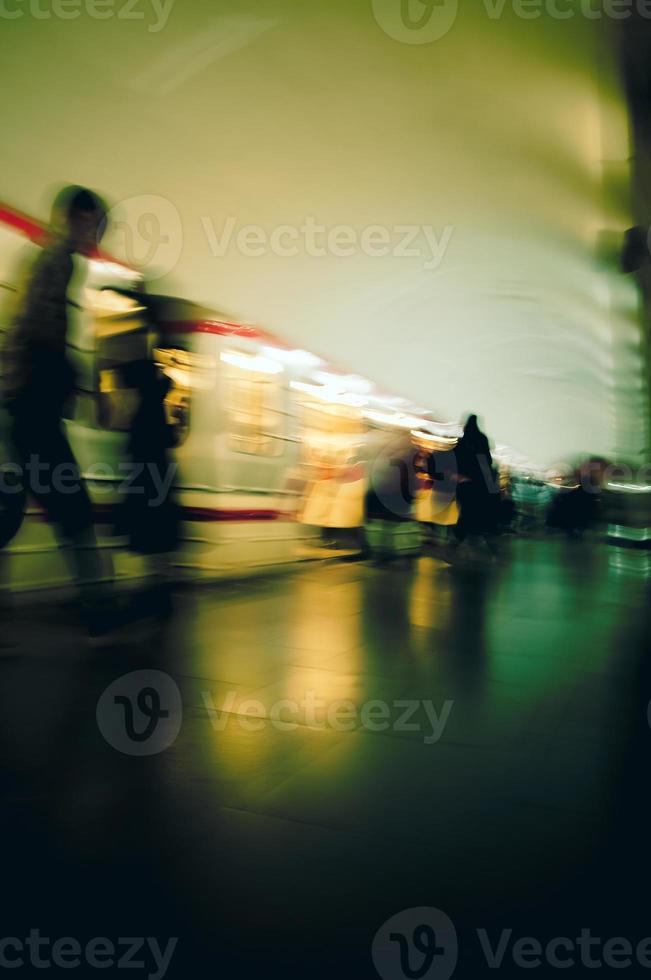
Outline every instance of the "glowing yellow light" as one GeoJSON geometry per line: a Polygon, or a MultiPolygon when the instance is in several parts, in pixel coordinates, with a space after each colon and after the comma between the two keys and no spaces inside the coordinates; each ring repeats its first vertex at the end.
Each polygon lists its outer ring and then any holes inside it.
{"type": "Polygon", "coordinates": [[[400,428],[414,429],[426,424],[426,420],[421,419],[414,416],[399,414],[401,413],[385,413],[374,410],[369,410],[364,413],[367,420],[376,422],[380,424],[394,426],[400,428]]]}
{"type": "Polygon", "coordinates": [[[133,270],[114,262],[92,258],[89,262],[89,271],[105,277],[116,277],[120,279],[136,282],[142,280],[142,276],[133,270]]]}
{"type": "Polygon", "coordinates": [[[419,429],[412,429],[411,434],[414,438],[428,445],[435,447],[448,444],[453,447],[458,441],[457,437],[438,435],[436,435],[430,432],[426,432],[419,429]]]}

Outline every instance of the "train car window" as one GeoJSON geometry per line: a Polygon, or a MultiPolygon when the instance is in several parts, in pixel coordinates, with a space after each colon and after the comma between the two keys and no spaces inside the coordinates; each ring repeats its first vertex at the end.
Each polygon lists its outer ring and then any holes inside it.
{"type": "Polygon", "coordinates": [[[302,393],[297,396],[300,409],[300,423],[302,454],[302,461],[307,468],[322,476],[335,475],[352,460],[357,459],[364,440],[364,426],[360,409],[336,402],[328,402],[302,393]]]}
{"type": "Polygon", "coordinates": [[[272,457],[282,453],[284,428],[282,373],[282,365],[258,356],[242,354],[237,352],[224,352],[222,356],[225,380],[225,406],[227,414],[227,446],[231,451],[261,456],[272,457]]]}

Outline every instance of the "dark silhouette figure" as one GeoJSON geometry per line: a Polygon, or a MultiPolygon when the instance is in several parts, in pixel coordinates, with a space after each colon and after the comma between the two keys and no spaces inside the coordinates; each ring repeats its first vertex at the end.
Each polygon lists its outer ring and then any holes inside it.
{"type": "Polygon", "coordinates": [[[51,226],[47,239],[19,289],[13,317],[4,339],[2,363],[2,393],[4,403],[11,417],[10,439],[22,472],[25,489],[40,503],[59,534],[71,547],[74,574],[80,593],[84,615],[92,632],[103,631],[102,619],[103,591],[100,584],[104,570],[96,545],[91,502],[63,426],[66,407],[75,389],[75,375],[66,354],[68,289],[73,272],[73,253],[93,254],[106,216],[105,204],[93,192],[73,185],[59,192],[53,204],[51,226]]]}
{"type": "Polygon", "coordinates": [[[457,496],[460,514],[455,530],[457,540],[462,541],[470,534],[486,535],[495,532],[497,523],[496,516],[499,505],[499,500],[488,439],[479,427],[477,417],[474,413],[469,418],[464,428],[464,432],[455,449],[458,487],[457,496]]]}
{"type": "Polygon", "coordinates": [[[600,496],[607,464],[603,458],[594,457],[586,460],[577,466],[572,478],[572,485],[561,488],[553,500],[548,512],[546,521],[548,528],[563,530],[570,538],[579,537],[595,523],[598,515],[600,496]]]}
{"type": "Polygon", "coordinates": [[[142,611],[166,615],[171,609],[168,568],[168,556],[176,548],[178,541],[178,512],[172,491],[176,467],[170,451],[173,445],[173,431],[167,420],[164,404],[171,382],[151,360],[140,360],[123,366],[121,370],[125,385],[138,391],[139,402],[132,421],[128,443],[128,451],[131,458],[132,474],[119,514],[116,531],[128,535],[131,549],[149,558],[154,579],[153,584],[142,605],[142,611]]]}
{"type": "Polygon", "coordinates": [[[596,501],[582,486],[571,488],[562,488],[552,502],[547,518],[547,527],[562,530],[570,537],[580,537],[592,524],[595,516],[596,506],[596,501]]]}

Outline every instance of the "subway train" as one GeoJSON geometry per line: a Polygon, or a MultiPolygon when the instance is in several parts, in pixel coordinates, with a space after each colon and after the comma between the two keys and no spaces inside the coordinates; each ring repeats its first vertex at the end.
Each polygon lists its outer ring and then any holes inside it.
{"type": "MultiPolygon", "coordinates": [[[[70,298],[69,356],[77,370],[78,388],[67,430],[93,499],[100,548],[109,551],[117,580],[145,574],[145,565],[114,532],[116,508],[127,487],[126,441],[136,393],[123,386],[121,366],[144,357],[152,358],[171,381],[165,409],[174,434],[176,465],[171,477],[182,516],[182,538],[175,560],[181,574],[199,578],[237,576],[305,559],[342,553],[328,540],[346,530],[353,553],[357,546],[355,531],[363,527],[365,495],[372,468],[393,443],[409,434],[426,449],[452,447],[458,435],[458,426],[435,422],[427,411],[403,398],[382,394],[371,381],[330,364],[316,354],[288,344],[273,334],[186,300],[146,294],[140,273],[100,252],[90,257],[75,257],[77,286],[70,298]]],[[[16,590],[53,587],[69,581],[64,552],[43,512],[32,500],[24,500],[15,480],[5,418],[0,419],[0,582],[16,590]]],[[[21,247],[37,248],[46,233],[39,222],[0,204],[0,279],[4,288],[3,315],[8,316],[21,247]]],[[[434,520],[431,490],[423,489],[415,503],[420,521],[434,520]]],[[[443,501],[436,521],[454,522],[454,501],[443,501]]]]}

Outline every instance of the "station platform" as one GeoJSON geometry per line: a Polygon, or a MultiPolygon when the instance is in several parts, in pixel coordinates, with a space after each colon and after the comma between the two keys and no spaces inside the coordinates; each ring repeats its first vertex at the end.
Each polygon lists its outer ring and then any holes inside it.
{"type": "Polygon", "coordinates": [[[63,607],[19,604],[6,618],[0,655],[0,761],[2,765],[4,936],[24,936],[34,927],[46,936],[178,938],[166,977],[378,977],[372,941],[384,922],[402,910],[431,906],[446,912],[456,927],[460,953],[455,977],[495,976],[471,939],[478,929],[533,937],[575,936],[582,928],[635,941],[651,933],[643,902],[649,879],[649,595],[651,570],[648,555],[589,542],[511,540],[498,560],[449,565],[433,556],[379,566],[358,562],[316,564],[276,577],[184,590],[176,597],[173,617],[163,626],[140,624],[102,650],[91,650],[63,607]]]}

